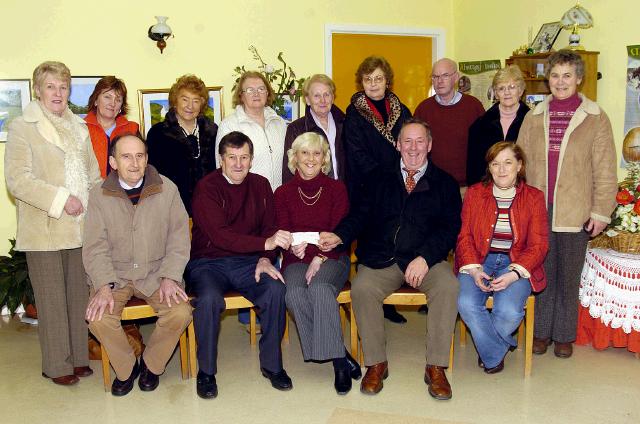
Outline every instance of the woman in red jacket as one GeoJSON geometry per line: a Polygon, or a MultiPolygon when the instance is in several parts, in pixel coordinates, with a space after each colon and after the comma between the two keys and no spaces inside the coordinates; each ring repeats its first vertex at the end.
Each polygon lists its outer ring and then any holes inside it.
{"type": "MultiPolygon", "coordinates": [[[[325,361],[332,360],[335,374],[334,386],[338,394],[344,395],[352,388],[352,380],[362,377],[360,367],[344,348],[338,304],[336,298],[348,278],[350,266],[348,252],[334,250],[323,253],[312,241],[297,243],[294,235],[294,246],[283,254],[282,271],[287,288],[285,302],[295,318],[305,361],[325,361]]],[[[327,140],[316,132],[307,132],[297,136],[288,152],[288,166],[294,177],[275,191],[276,220],[279,228],[292,232],[310,232],[331,231],[348,212],[349,205],[346,188],[343,183],[326,175],[331,171],[331,154],[327,140]]]]}
{"type": "Polygon", "coordinates": [[[98,161],[102,179],[106,178],[111,169],[108,162],[108,153],[110,141],[118,135],[127,133],[136,134],[139,129],[138,124],[127,120],[126,116],[128,112],[127,95],[127,90],[123,81],[113,76],[105,76],[98,81],[88,101],[88,113],[85,118],[94,152],[98,161]]]}
{"type": "Polygon", "coordinates": [[[541,191],[525,183],[525,157],[520,147],[510,142],[500,142],[491,147],[486,155],[487,171],[484,181],[469,188],[465,195],[462,213],[462,227],[457,242],[455,260],[460,286],[458,308],[462,318],[471,331],[479,355],[478,364],[489,374],[500,372],[504,366],[504,358],[509,348],[516,345],[513,335],[524,315],[524,305],[531,291],[539,292],[545,288],[546,280],[542,265],[548,249],[548,234],[544,196],[541,191]],[[490,313],[485,306],[488,296],[493,296],[493,309],[490,313]]]}

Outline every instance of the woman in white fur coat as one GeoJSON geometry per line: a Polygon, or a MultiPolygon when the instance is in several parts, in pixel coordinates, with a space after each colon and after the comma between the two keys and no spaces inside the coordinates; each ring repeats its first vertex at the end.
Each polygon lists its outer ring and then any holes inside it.
{"type": "Polygon", "coordinates": [[[88,299],[88,290],[81,255],[83,218],[87,207],[88,192],[92,185],[100,181],[100,172],[84,121],[68,109],[71,78],[69,69],[61,62],[44,62],[34,70],[33,83],[36,99],[27,106],[22,116],[10,122],[5,152],[5,176],[8,189],[16,199],[17,220],[16,250],[25,251],[31,283],[33,287],[38,311],[38,328],[42,354],[42,375],[61,385],[76,384],[81,377],[90,375],[87,341],[88,335],[84,315],[88,299]]]}

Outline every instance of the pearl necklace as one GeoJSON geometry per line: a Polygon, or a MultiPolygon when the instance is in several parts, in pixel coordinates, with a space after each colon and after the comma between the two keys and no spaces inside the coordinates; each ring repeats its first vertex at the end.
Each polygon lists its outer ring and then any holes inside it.
{"type": "Polygon", "coordinates": [[[298,192],[301,200],[304,204],[308,206],[312,206],[316,204],[320,197],[323,189],[321,186],[317,193],[312,196],[309,196],[304,193],[300,187],[298,187],[298,192]],[[311,202],[312,203],[307,203],[305,199],[311,202]]]}

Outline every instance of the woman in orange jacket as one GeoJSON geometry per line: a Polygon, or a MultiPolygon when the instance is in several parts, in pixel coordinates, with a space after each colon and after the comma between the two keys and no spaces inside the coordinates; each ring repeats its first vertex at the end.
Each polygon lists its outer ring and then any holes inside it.
{"type": "Polygon", "coordinates": [[[123,81],[113,76],[105,76],[98,81],[88,101],[88,113],[85,118],[94,152],[98,161],[102,179],[106,178],[111,170],[108,161],[108,153],[110,140],[121,134],[129,133],[136,134],[139,130],[138,124],[127,120],[126,116],[128,112],[127,95],[127,90],[123,81]]]}
{"type": "Polygon", "coordinates": [[[491,147],[486,155],[487,171],[484,181],[469,188],[465,195],[462,213],[462,226],[457,242],[455,261],[460,287],[458,307],[461,316],[471,331],[479,355],[478,364],[489,374],[500,372],[504,366],[504,358],[510,347],[516,345],[512,335],[524,316],[524,305],[532,290],[537,292],[545,289],[546,281],[542,265],[548,249],[547,217],[543,193],[525,183],[525,159],[520,147],[510,142],[500,142],[491,147]],[[493,308],[490,313],[485,306],[488,296],[493,296],[493,308]]]}

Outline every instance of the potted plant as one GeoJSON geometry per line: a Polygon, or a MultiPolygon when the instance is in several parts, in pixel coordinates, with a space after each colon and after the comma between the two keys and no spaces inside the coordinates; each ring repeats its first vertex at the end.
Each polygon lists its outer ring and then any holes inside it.
{"type": "Polygon", "coordinates": [[[25,307],[27,315],[36,319],[37,313],[35,310],[35,299],[28,272],[26,257],[24,252],[15,251],[15,239],[10,239],[11,247],[7,256],[0,256],[0,308],[6,306],[12,315],[21,304],[25,307]]]}

